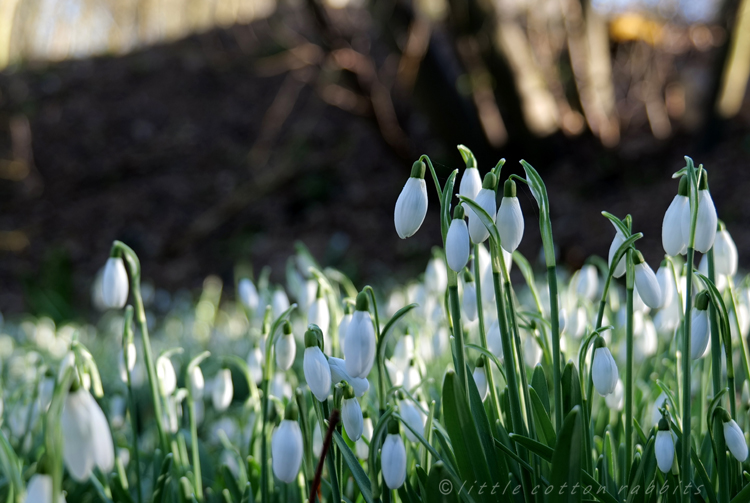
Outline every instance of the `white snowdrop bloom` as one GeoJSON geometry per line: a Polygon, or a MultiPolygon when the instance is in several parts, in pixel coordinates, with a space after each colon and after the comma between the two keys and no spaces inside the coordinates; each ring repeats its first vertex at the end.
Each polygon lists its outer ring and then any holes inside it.
{"type": "Polygon", "coordinates": [[[605,396],[605,402],[607,406],[610,410],[619,411],[623,410],[624,404],[624,388],[621,379],[618,379],[614,391],[610,394],[605,396]]]}
{"type": "Polygon", "coordinates": [[[516,196],[516,185],[513,180],[507,179],[504,185],[504,195],[502,199],[496,215],[496,222],[503,250],[509,253],[513,253],[520,244],[524,231],[524,222],[523,215],[518,198],[516,196]]]}
{"type": "Polygon", "coordinates": [[[413,359],[404,373],[404,377],[402,385],[404,389],[410,391],[422,381],[419,370],[416,365],[416,363],[413,359]]]}
{"type": "MultiPolygon", "coordinates": [[[[53,481],[51,476],[43,473],[37,473],[32,476],[27,485],[26,495],[24,499],[24,503],[52,503],[53,499],[53,481]]],[[[65,498],[62,494],[57,496],[57,503],[67,503],[65,498]]]]}
{"type": "Polygon", "coordinates": [[[394,213],[394,221],[397,233],[401,239],[405,239],[415,234],[421,226],[427,213],[428,203],[427,189],[424,177],[426,168],[423,162],[418,161],[413,164],[410,178],[408,179],[397,200],[394,213]]]}
{"type": "Polygon", "coordinates": [[[286,397],[287,401],[292,399],[292,390],[291,386],[286,379],[285,373],[279,371],[274,374],[269,383],[269,394],[282,400],[286,397]]]}
{"type": "Polygon", "coordinates": [[[403,485],[406,477],[406,452],[404,444],[399,432],[399,424],[395,419],[391,419],[388,425],[388,433],[381,449],[381,470],[384,482],[389,489],[397,489],[403,485]]]}
{"type": "Polygon", "coordinates": [[[286,408],[284,419],[279,426],[274,432],[272,437],[271,444],[272,466],[274,474],[278,479],[286,483],[293,483],[297,477],[301,464],[303,453],[303,443],[301,431],[297,420],[298,414],[293,401],[286,408]]]}
{"type": "Polygon", "coordinates": [[[723,425],[723,429],[726,445],[727,447],[735,458],[742,463],[748,458],[748,448],[744,434],[738,425],[735,420],[729,418],[727,413],[723,425]]]}
{"type": "Polygon", "coordinates": [[[642,332],[634,337],[635,341],[634,348],[634,360],[639,363],[642,363],[646,358],[655,355],[658,348],[658,337],[655,326],[652,320],[646,318],[643,322],[643,328],[642,332]]]}
{"type": "Polygon", "coordinates": [[[663,262],[656,273],[657,282],[659,283],[660,290],[662,294],[662,307],[665,308],[671,304],[673,299],[675,296],[675,283],[672,270],[668,263],[663,262]]]}
{"type": "Polygon", "coordinates": [[[600,395],[605,396],[614,392],[619,376],[617,366],[609,350],[604,344],[604,340],[598,336],[592,364],[592,378],[594,386],[600,395]]]}
{"type": "Polygon", "coordinates": [[[482,244],[475,244],[474,248],[475,260],[478,260],[480,273],[481,285],[481,295],[482,301],[489,305],[494,305],[495,301],[493,278],[493,274],[491,264],[491,258],[489,253],[482,244]]]}
{"type": "Polygon", "coordinates": [[[662,418],[659,422],[659,428],[657,432],[654,447],[655,455],[659,469],[664,473],[668,473],[671,471],[674,459],[675,450],[673,437],[666,419],[662,418]]]}
{"type": "Polygon", "coordinates": [[[537,341],[535,337],[529,332],[525,338],[524,345],[524,359],[527,366],[533,368],[541,361],[542,354],[542,350],[537,341]]]}
{"type": "Polygon", "coordinates": [[[477,298],[476,285],[471,274],[467,273],[465,276],[465,282],[463,287],[462,308],[463,313],[468,322],[472,322],[476,320],[478,315],[477,306],[477,298]]]}
{"type": "Polygon", "coordinates": [[[407,328],[406,333],[401,338],[397,340],[391,360],[396,367],[402,370],[407,370],[409,363],[415,357],[415,348],[414,337],[409,333],[407,328]]]}
{"type": "Polygon", "coordinates": [[[647,314],[651,309],[643,300],[640,294],[637,283],[634,287],[633,300],[633,305],[634,311],[643,314],[647,314]]]}
{"type": "Polygon", "coordinates": [[[257,289],[251,280],[247,278],[242,278],[238,284],[238,294],[242,303],[249,311],[254,313],[258,308],[260,302],[260,298],[257,289]]]}
{"type": "Polygon", "coordinates": [[[264,356],[260,348],[256,347],[250,351],[247,358],[247,362],[250,375],[253,380],[256,384],[260,383],[262,379],[262,368],[264,356]]]}
{"type": "MultiPolygon", "coordinates": [[[[612,266],[612,262],[617,251],[626,239],[619,228],[615,227],[616,233],[610,246],[608,256],[608,264],[611,269],[612,266]]],[[[626,271],[626,258],[624,255],[615,268],[613,276],[616,278],[622,277],[626,271]]]]}
{"type": "Polygon", "coordinates": [[[637,250],[633,255],[635,271],[635,284],[638,290],[639,295],[645,304],[652,309],[659,309],[663,304],[661,289],[655,274],[650,266],[644,261],[641,253],[637,250]]]}
{"type": "Polygon", "coordinates": [[[317,292],[319,288],[317,280],[313,279],[304,280],[300,275],[299,285],[297,289],[297,297],[302,309],[309,310],[310,306],[316,298],[317,292]]]}
{"type": "Polygon", "coordinates": [[[199,366],[195,365],[190,369],[189,376],[190,391],[192,396],[193,400],[198,401],[202,400],[204,394],[205,384],[205,380],[202,372],[199,366]]]}
{"type": "MultiPolygon", "coordinates": [[[[430,293],[442,296],[447,288],[447,271],[445,262],[441,257],[433,256],[428,263],[425,273],[425,286],[428,293],[430,293]]],[[[468,253],[467,255],[467,262],[468,260],[468,253]]]]}
{"type": "Polygon", "coordinates": [[[459,205],[454,209],[454,216],[452,220],[446,237],[445,252],[448,265],[454,272],[461,272],[468,262],[470,251],[470,243],[468,227],[464,218],[464,212],[463,207],[459,205]]]}
{"type": "Polygon", "coordinates": [[[345,353],[345,344],[348,327],[353,317],[351,310],[351,306],[347,304],[345,309],[345,313],[340,322],[338,327],[339,343],[340,349],[342,353],[345,353]]]}
{"type": "MultiPolygon", "coordinates": [[[[721,292],[725,290],[728,285],[728,279],[726,275],[719,273],[715,268],[715,285],[717,289],[721,292]]],[[[703,254],[699,263],[698,272],[708,277],[708,254],[703,254]]]]}
{"type": "Polygon", "coordinates": [[[590,301],[593,301],[598,290],[598,278],[596,266],[590,264],[586,264],[577,272],[575,277],[576,293],[577,295],[590,301]]]}
{"type": "Polygon", "coordinates": [[[322,452],[323,440],[321,430],[319,425],[316,421],[316,423],[313,435],[312,447],[313,453],[316,458],[320,456],[322,452]]]}
{"type": "Polygon", "coordinates": [[[678,194],[673,199],[665,213],[662,225],[662,241],[663,247],[667,255],[674,256],[685,253],[687,246],[687,237],[682,230],[682,220],[684,212],[689,212],[688,184],[687,177],[681,177],[679,184],[678,194]]]}
{"type": "Polygon", "coordinates": [[[280,317],[290,306],[289,300],[287,294],[282,288],[278,288],[274,290],[272,298],[272,315],[275,319],[280,317]]]}
{"type": "Polygon", "coordinates": [[[369,389],[369,381],[365,378],[356,378],[351,376],[346,372],[345,361],[342,359],[334,357],[328,357],[328,363],[330,368],[332,383],[336,384],[340,382],[345,381],[351,385],[357,398],[362,397],[369,389]]]}
{"type": "Polygon", "coordinates": [[[369,301],[366,292],[360,292],[357,297],[355,312],[347,330],[347,340],[345,356],[346,371],[351,377],[366,378],[371,370],[375,360],[376,344],[374,326],[369,311],[369,301]]]}
{"type": "MultiPolygon", "coordinates": [[[[423,436],[424,432],[424,425],[426,418],[419,409],[417,405],[410,400],[405,400],[403,399],[399,401],[399,409],[401,416],[406,423],[419,434],[423,436]]],[[[418,439],[411,430],[407,426],[404,431],[408,439],[412,442],[418,442],[418,439]]]]}
{"type": "MultiPolygon", "coordinates": [[[[490,217],[494,220],[496,213],[496,194],[494,189],[496,181],[495,175],[490,172],[485,177],[482,189],[478,193],[474,201],[483,209],[487,212],[490,217]]],[[[468,209],[468,227],[470,236],[472,243],[483,243],[489,236],[489,232],[484,225],[477,214],[472,209],[468,209]]]]}
{"type": "Polygon", "coordinates": [[[222,412],[228,408],[232,401],[234,392],[231,371],[228,369],[221,369],[215,377],[211,392],[213,406],[217,411],[222,412]]]}
{"type": "Polygon", "coordinates": [[[173,366],[168,356],[161,356],[157,359],[156,366],[156,371],[160,389],[163,396],[169,396],[176,390],[177,382],[175,371],[173,366]]]}
{"type": "Polygon", "coordinates": [[[663,416],[659,409],[663,407],[667,399],[667,395],[663,392],[661,392],[653,403],[651,412],[652,420],[652,425],[658,425],[663,416]]]}
{"type": "MultiPolygon", "coordinates": [[[[706,253],[713,245],[716,236],[718,219],[715,207],[708,189],[706,171],[703,171],[697,196],[698,202],[698,212],[695,231],[694,249],[702,253],[706,253]]],[[[690,205],[687,205],[683,210],[682,214],[681,225],[683,237],[688,244],[689,242],[691,219],[690,205]]]]}
{"type": "Polygon", "coordinates": [[[346,386],[344,393],[344,397],[342,401],[342,409],[341,414],[344,427],[348,436],[351,440],[356,442],[361,437],[363,430],[363,419],[362,410],[351,386],[346,386]]]}
{"type": "Polygon", "coordinates": [[[102,277],[102,299],[106,307],[119,309],[124,307],[127,301],[129,288],[128,277],[124,262],[121,257],[110,257],[107,261],[105,265],[102,277]]]}
{"type": "Polygon", "coordinates": [[[88,391],[80,387],[70,391],[65,400],[60,420],[63,439],[63,459],[66,467],[72,478],[79,482],[85,482],[90,476],[94,467],[98,467],[104,474],[108,474],[114,467],[114,448],[110,429],[105,416],[102,410],[88,391]]]}
{"type": "Polygon", "coordinates": [[[279,369],[284,371],[289,370],[294,362],[296,354],[296,342],[292,333],[292,328],[290,322],[286,321],[283,326],[283,333],[278,338],[275,344],[276,362],[279,369]]]}
{"type": "Polygon", "coordinates": [[[739,325],[742,334],[746,334],[750,328],[750,313],[745,305],[739,302],[737,309],[738,317],[735,314],[734,310],[730,310],[729,315],[729,321],[732,338],[736,338],[739,337],[737,330],[737,325],[739,325]],[[739,320],[735,321],[737,317],[739,320]]]}
{"type": "Polygon", "coordinates": [[[372,421],[367,412],[364,412],[363,421],[363,431],[360,439],[356,441],[355,448],[357,456],[360,460],[367,460],[369,457],[369,445],[364,441],[367,440],[368,444],[372,438],[373,430],[373,426],[372,421]]]}
{"type": "Polygon", "coordinates": [[[318,326],[322,332],[324,339],[324,351],[327,353],[331,353],[331,349],[328,334],[330,322],[330,314],[327,302],[323,296],[321,289],[319,287],[316,299],[311,303],[308,312],[308,324],[313,324],[318,326]]]}
{"type": "Polygon", "coordinates": [[[715,272],[718,274],[732,276],[736,274],[738,266],[738,253],[737,248],[729,232],[724,227],[721,223],[721,229],[717,233],[714,243],[714,254],[715,272]]]}
{"type": "Polygon", "coordinates": [[[573,309],[569,317],[568,315],[565,323],[567,332],[569,335],[577,339],[581,337],[585,332],[587,321],[587,315],[585,307],[580,306],[577,308],[573,309]]]}
{"type": "Polygon", "coordinates": [[[132,372],[135,366],[137,357],[137,353],[135,345],[132,342],[127,345],[127,367],[125,361],[125,357],[123,349],[118,353],[118,367],[120,375],[121,380],[126,384],[128,377],[128,372],[132,372]]]}
{"type": "Polygon", "coordinates": [[[694,360],[702,358],[708,353],[709,349],[710,333],[707,307],[709,300],[708,294],[701,292],[696,298],[694,307],[691,312],[691,358],[694,360]]]}
{"type": "Polygon", "coordinates": [[[487,377],[483,359],[479,358],[476,363],[475,368],[473,372],[473,377],[480,397],[482,401],[485,401],[489,393],[489,389],[487,377]]]}
{"type": "Polygon", "coordinates": [[[503,351],[502,338],[498,321],[494,321],[491,326],[489,330],[486,335],[487,345],[487,349],[501,361],[503,360],[503,351]]]}
{"type": "Polygon", "coordinates": [[[306,347],[304,355],[303,367],[305,378],[312,393],[318,400],[322,402],[326,400],[330,391],[331,385],[331,370],[325,356],[319,346],[318,336],[316,336],[316,331],[320,332],[318,327],[310,326],[305,335],[305,343],[306,347]]]}
{"type": "Polygon", "coordinates": [[[467,166],[467,167],[462,174],[459,186],[459,194],[473,200],[475,199],[482,186],[482,181],[478,169],[474,166],[467,166]]]}

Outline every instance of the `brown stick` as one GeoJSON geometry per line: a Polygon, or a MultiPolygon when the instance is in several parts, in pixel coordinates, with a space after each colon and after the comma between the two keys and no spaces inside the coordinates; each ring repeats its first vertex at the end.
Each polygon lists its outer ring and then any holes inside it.
{"type": "Polygon", "coordinates": [[[339,410],[334,408],[329,418],[329,425],[323,445],[320,458],[316,470],[314,479],[310,491],[310,495],[308,500],[310,503],[314,502],[314,498],[318,491],[318,487],[320,484],[324,461],[331,444],[332,436],[336,426],[339,421],[339,410]]]}

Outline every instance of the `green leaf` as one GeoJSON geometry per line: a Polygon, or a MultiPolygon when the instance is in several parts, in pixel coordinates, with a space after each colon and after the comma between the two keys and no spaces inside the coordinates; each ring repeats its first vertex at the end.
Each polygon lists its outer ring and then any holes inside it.
{"type": "Polygon", "coordinates": [[[541,302],[538,291],[536,287],[534,272],[528,260],[518,251],[513,251],[513,260],[521,273],[538,308],[541,307],[541,302]]]}
{"type": "Polygon", "coordinates": [[[254,503],[254,496],[251,484],[249,481],[246,485],[242,498],[241,503],[254,503]]]}
{"type": "Polygon", "coordinates": [[[614,225],[616,229],[620,231],[626,238],[630,236],[631,232],[627,225],[620,219],[614,215],[606,211],[602,211],[601,214],[606,218],[614,225]]]}
{"type": "Polygon", "coordinates": [[[541,364],[537,364],[532,375],[531,386],[535,391],[549,416],[550,410],[549,388],[544,370],[541,364]]]}
{"type": "Polygon", "coordinates": [[[443,464],[442,462],[436,462],[431,469],[429,475],[426,486],[426,493],[424,501],[431,503],[457,503],[459,500],[458,494],[461,484],[443,464]]]}
{"type": "Polygon", "coordinates": [[[572,362],[568,362],[565,367],[561,378],[563,401],[563,415],[568,415],[573,408],[582,404],[581,389],[580,381],[578,371],[572,362]]]}
{"type": "Polygon", "coordinates": [[[229,490],[233,501],[239,501],[242,496],[242,492],[241,492],[234,476],[227,465],[222,465],[221,472],[224,483],[225,488],[229,490]]]}
{"type": "Polygon", "coordinates": [[[445,242],[452,217],[450,213],[451,204],[450,203],[453,196],[453,190],[458,171],[459,170],[454,170],[449,176],[441,195],[441,225],[443,240],[443,244],[445,242]]]}
{"type": "MultiPolygon", "coordinates": [[[[529,394],[535,419],[535,424],[537,428],[537,434],[542,436],[543,441],[549,446],[552,447],[556,444],[556,434],[552,423],[542,401],[536,391],[533,387],[529,387],[529,394]]],[[[537,368],[541,368],[539,365],[537,368]]]]}
{"type": "Polygon", "coordinates": [[[479,218],[482,223],[489,232],[494,243],[500,247],[501,241],[498,229],[493,220],[494,215],[490,215],[472,199],[459,195],[458,197],[462,203],[465,203],[479,218]]]}
{"type": "Polygon", "coordinates": [[[334,431],[333,438],[340,452],[343,456],[345,462],[349,468],[355,481],[359,488],[363,498],[368,503],[373,503],[370,481],[356,457],[338,431],[334,431]]]}
{"type": "Polygon", "coordinates": [[[581,417],[580,406],[575,406],[566,416],[559,434],[552,459],[552,471],[549,483],[555,488],[560,488],[560,491],[553,491],[548,501],[551,503],[581,501],[582,490],[574,491],[574,487],[580,486],[581,480],[582,444],[581,417]],[[569,493],[562,488],[568,487],[569,493]]]}
{"type": "Polygon", "coordinates": [[[153,503],[164,501],[165,487],[169,478],[170,478],[169,472],[172,464],[173,454],[171,452],[165,456],[161,466],[161,470],[156,483],[152,498],[153,503]]]}
{"type": "Polygon", "coordinates": [[[505,380],[505,370],[503,365],[495,355],[485,348],[471,343],[466,343],[465,347],[475,350],[481,353],[493,362],[496,366],[505,380]]]}
{"type": "Polygon", "coordinates": [[[539,208],[539,215],[540,229],[543,245],[547,269],[556,265],[550,215],[549,210],[549,201],[546,187],[541,177],[535,169],[525,160],[519,161],[525,170],[527,183],[536,201],[539,208]]]}

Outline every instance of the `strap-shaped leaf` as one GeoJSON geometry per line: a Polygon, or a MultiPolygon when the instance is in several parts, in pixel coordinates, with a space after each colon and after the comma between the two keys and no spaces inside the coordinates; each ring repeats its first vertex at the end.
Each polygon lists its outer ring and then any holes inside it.
{"type": "Polygon", "coordinates": [[[549,416],[550,410],[551,412],[549,396],[549,388],[545,372],[541,364],[537,364],[532,375],[531,385],[534,389],[549,416]]]}
{"type": "Polygon", "coordinates": [[[602,211],[601,214],[611,222],[615,228],[615,229],[620,231],[626,238],[630,236],[631,232],[627,225],[620,219],[614,215],[606,211],[602,211]]]}
{"type": "Polygon", "coordinates": [[[479,205],[472,199],[459,195],[458,197],[462,203],[465,203],[478,217],[490,234],[491,238],[498,247],[501,243],[499,232],[492,217],[479,205]]]}
{"type": "Polygon", "coordinates": [[[534,388],[530,386],[529,389],[529,394],[535,418],[535,424],[537,428],[537,434],[543,436],[543,439],[546,444],[551,447],[556,444],[556,434],[552,423],[542,401],[534,388]]]}
{"type": "Polygon", "coordinates": [[[583,491],[576,491],[573,487],[578,487],[581,481],[582,455],[582,423],[580,406],[576,406],[566,416],[558,436],[552,459],[552,470],[550,481],[552,487],[561,489],[551,492],[549,503],[580,501],[583,491]],[[568,493],[562,488],[568,488],[568,493]]]}
{"type": "Polygon", "coordinates": [[[520,162],[525,171],[527,183],[536,201],[539,208],[539,216],[540,228],[543,245],[546,264],[547,268],[554,267],[556,265],[549,207],[549,199],[546,187],[541,177],[535,169],[525,160],[521,160],[520,162]]]}
{"type": "Polygon", "coordinates": [[[371,484],[367,475],[364,471],[358,460],[338,431],[334,431],[333,438],[339,450],[353,477],[360,490],[363,499],[368,503],[372,503],[373,499],[371,489],[371,484]]]}

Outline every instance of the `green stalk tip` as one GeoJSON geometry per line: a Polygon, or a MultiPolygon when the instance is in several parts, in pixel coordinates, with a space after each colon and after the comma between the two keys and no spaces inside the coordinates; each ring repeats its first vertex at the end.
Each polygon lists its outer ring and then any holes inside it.
{"type": "Polygon", "coordinates": [[[426,165],[420,160],[418,160],[413,163],[410,177],[415,178],[424,179],[426,171],[426,165]]]}

